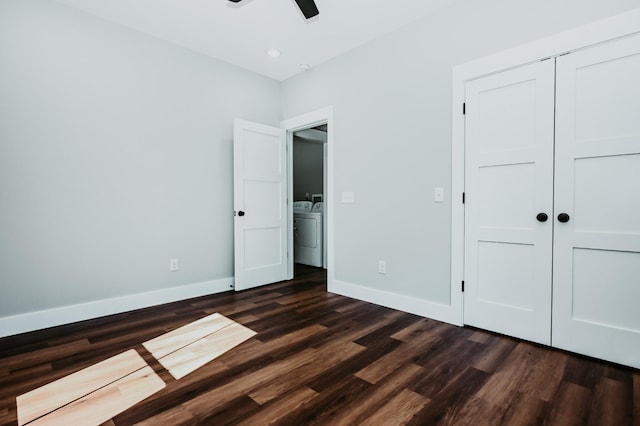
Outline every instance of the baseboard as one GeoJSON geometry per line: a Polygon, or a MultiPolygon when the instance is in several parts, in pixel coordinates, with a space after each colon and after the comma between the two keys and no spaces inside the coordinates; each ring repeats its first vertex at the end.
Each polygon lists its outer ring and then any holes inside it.
{"type": "Polygon", "coordinates": [[[225,278],[153,291],[94,301],[90,302],[0,318],[0,337],[4,337],[70,323],[86,320],[148,307],[231,290],[234,280],[233,278],[225,278]]]}
{"type": "Polygon", "coordinates": [[[462,312],[450,305],[441,304],[394,293],[336,280],[328,281],[328,291],[334,293],[371,303],[429,318],[455,325],[462,325],[462,312]]]}

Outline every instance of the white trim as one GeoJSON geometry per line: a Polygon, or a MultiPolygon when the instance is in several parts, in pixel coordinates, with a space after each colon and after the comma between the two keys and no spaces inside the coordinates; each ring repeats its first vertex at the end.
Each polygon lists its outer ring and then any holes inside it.
{"type": "Polygon", "coordinates": [[[541,39],[485,57],[474,60],[454,67],[454,80],[468,80],[547,58],[556,56],[595,45],[618,38],[628,36],[640,31],[640,7],[627,12],[541,39]]]}
{"type": "MultiPolygon", "coordinates": [[[[487,75],[591,46],[640,32],[640,7],[625,13],[605,19],[483,58],[453,67],[452,78],[452,178],[451,243],[451,274],[452,302],[458,300],[452,295],[460,289],[461,282],[464,278],[464,206],[459,198],[465,190],[464,183],[465,149],[465,122],[461,107],[465,101],[465,90],[466,82],[487,75]]],[[[463,323],[463,307],[460,303],[459,311],[463,323]]]]}
{"type": "Polygon", "coordinates": [[[458,309],[452,309],[452,305],[440,304],[416,298],[412,296],[407,296],[350,283],[333,280],[328,285],[328,291],[337,294],[368,302],[398,310],[460,326],[461,324],[461,316],[458,309]]]}
{"type": "MultiPolygon", "coordinates": [[[[333,267],[334,240],[333,235],[334,199],[333,195],[334,175],[334,110],[332,105],[313,111],[282,121],[280,126],[287,131],[289,188],[288,195],[290,201],[293,197],[292,150],[293,132],[325,124],[328,126],[326,148],[327,152],[325,164],[327,172],[325,174],[326,182],[324,190],[325,210],[324,217],[325,241],[327,249],[327,281],[329,285],[335,278],[333,267]]],[[[289,279],[293,279],[293,220],[292,201],[288,204],[289,230],[289,279]]]]}
{"type": "Polygon", "coordinates": [[[61,325],[125,312],[157,305],[233,290],[234,278],[224,278],[222,279],[214,280],[141,293],[94,301],[1,318],[0,319],[0,337],[4,337],[61,325]]]}

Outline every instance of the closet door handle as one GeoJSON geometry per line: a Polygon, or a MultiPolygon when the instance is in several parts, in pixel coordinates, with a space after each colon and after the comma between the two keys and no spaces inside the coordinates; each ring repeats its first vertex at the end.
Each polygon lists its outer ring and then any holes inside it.
{"type": "Polygon", "coordinates": [[[548,215],[545,213],[539,213],[538,215],[537,213],[536,219],[540,222],[546,222],[548,219],[548,215]]]}
{"type": "Polygon", "coordinates": [[[238,214],[238,216],[243,217],[241,216],[245,216],[245,212],[243,211],[239,211],[238,214]]]}
{"type": "Polygon", "coordinates": [[[564,223],[568,222],[570,220],[570,216],[566,213],[560,213],[557,218],[559,222],[564,223]]]}

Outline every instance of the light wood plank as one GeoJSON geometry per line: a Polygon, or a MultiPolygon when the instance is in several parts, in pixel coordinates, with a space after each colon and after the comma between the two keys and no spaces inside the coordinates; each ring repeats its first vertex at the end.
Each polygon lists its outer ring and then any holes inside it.
{"type": "Polygon", "coordinates": [[[184,326],[143,343],[143,346],[157,359],[159,359],[213,333],[214,333],[234,323],[235,322],[218,313],[214,313],[184,326]]]}
{"type": "MultiPolygon", "coordinates": [[[[214,359],[225,353],[234,347],[254,336],[256,332],[233,321],[231,324],[209,335],[168,354],[158,359],[164,368],[168,370],[175,379],[179,379],[194,371],[214,359]]],[[[180,336],[176,336],[176,341],[183,341],[180,336]]]]}
{"type": "Polygon", "coordinates": [[[19,396],[16,399],[18,415],[18,425],[21,426],[51,412],[115,381],[128,374],[147,366],[146,362],[136,351],[132,349],[67,376],[19,396]]]}
{"type": "Polygon", "coordinates": [[[30,426],[40,426],[44,425],[51,426],[85,425],[86,426],[99,425],[157,392],[166,386],[163,380],[154,372],[152,368],[147,366],[124,377],[111,384],[73,402],[30,423],[30,426]]]}

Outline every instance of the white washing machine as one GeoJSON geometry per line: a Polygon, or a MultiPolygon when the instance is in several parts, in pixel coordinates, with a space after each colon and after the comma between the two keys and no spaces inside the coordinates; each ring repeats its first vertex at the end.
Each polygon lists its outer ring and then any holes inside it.
{"type": "Polygon", "coordinates": [[[323,203],[319,202],[314,204],[309,201],[296,201],[293,205],[294,227],[294,261],[297,263],[319,267],[323,267],[323,203]]]}

